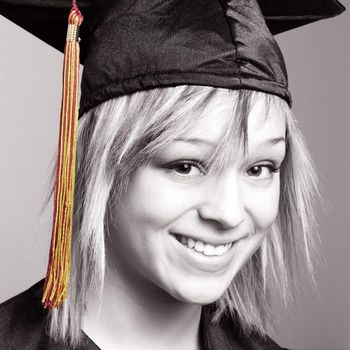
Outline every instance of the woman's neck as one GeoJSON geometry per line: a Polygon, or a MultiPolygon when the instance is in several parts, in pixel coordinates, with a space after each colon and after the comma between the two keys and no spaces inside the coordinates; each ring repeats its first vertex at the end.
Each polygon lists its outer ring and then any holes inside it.
{"type": "Polygon", "coordinates": [[[161,289],[150,282],[146,283],[144,279],[136,279],[131,276],[125,276],[110,269],[106,276],[100,310],[95,297],[90,298],[89,306],[84,316],[82,330],[103,350],[116,349],[126,349],[130,350],[143,349],[159,350],[163,349],[176,350],[184,349],[197,350],[201,349],[199,328],[201,313],[201,306],[180,302],[161,289]]]}

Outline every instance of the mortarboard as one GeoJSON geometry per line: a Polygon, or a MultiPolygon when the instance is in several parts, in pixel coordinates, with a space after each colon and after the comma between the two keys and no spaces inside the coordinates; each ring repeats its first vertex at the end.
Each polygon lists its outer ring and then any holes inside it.
{"type": "Polygon", "coordinates": [[[202,85],[234,89],[250,89],[278,95],[291,104],[286,70],[283,57],[273,35],[325,18],[335,16],[344,11],[344,7],[335,0],[211,0],[78,0],[78,4],[73,0],[0,0],[0,13],[36,36],[64,53],[63,93],[54,199],[54,218],[48,270],[43,301],[45,307],[58,307],[66,296],[70,270],[70,248],[74,191],[75,157],[77,118],[90,109],[109,99],[142,90],[179,85],[202,85]],[[78,97],[79,55],[84,66],[81,88],[80,108],[78,113],[78,97]],[[67,16],[69,23],[66,41],[64,35],[67,25],[67,16]]]}

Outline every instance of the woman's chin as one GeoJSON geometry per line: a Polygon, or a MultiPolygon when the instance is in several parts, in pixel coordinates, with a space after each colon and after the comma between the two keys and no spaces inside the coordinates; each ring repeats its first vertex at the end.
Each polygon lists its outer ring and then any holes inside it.
{"type": "Polygon", "coordinates": [[[222,295],[225,292],[219,293],[213,293],[213,291],[210,291],[210,293],[208,293],[201,291],[202,292],[190,293],[189,293],[177,296],[177,299],[182,302],[187,303],[201,305],[205,305],[213,303],[219,299],[222,295]]]}
{"type": "Polygon", "coordinates": [[[213,303],[219,299],[223,295],[227,288],[227,286],[222,287],[214,286],[189,286],[189,285],[179,289],[178,287],[176,290],[172,291],[171,295],[176,299],[182,302],[192,304],[205,305],[213,303]]]}

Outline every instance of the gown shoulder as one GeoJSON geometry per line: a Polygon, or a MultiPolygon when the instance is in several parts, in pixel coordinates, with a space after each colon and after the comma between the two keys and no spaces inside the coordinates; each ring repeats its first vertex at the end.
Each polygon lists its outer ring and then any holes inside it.
{"type": "Polygon", "coordinates": [[[280,346],[271,338],[267,335],[263,336],[258,333],[253,331],[247,335],[243,330],[238,320],[228,316],[223,315],[220,320],[216,323],[211,322],[211,316],[213,308],[210,306],[203,308],[202,319],[205,349],[208,350],[290,350],[292,349],[287,349],[280,346]]]}
{"type": "MultiPolygon", "coordinates": [[[[71,350],[72,348],[66,344],[51,340],[46,331],[46,327],[48,312],[42,306],[41,300],[44,281],[42,280],[37,283],[25,291],[6,301],[0,304],[0,349],[13,350],[71,350]]],[[[94,350],[99,349],[85,335],[81,346],[77,350],[81,349],[88,350],[94,350]]]]}
{"type": "MultiPolygon", "coordinates": [[[[73,350],[70,345],[60,342],[55,342],[47,335],[46,328],[48,313],[42,306],[41,299],[43,287],[43,279],[29,289],[6,301],[0,305],[0,349],[13,350],[73,350]]],[[[204,306],[202,310],[201,328],[204,350],[288,350],[281,347],[268,336],[263,337],[256,333],[252,333],[248,336],[243,333],[238,322],[229,317],[222,317],[218,323],[211,323],[212,306],[204,306]]],[[[82,332],[82,340],[80,346],[74,350],[98,350],[99,349],[87,335],[82,332]]]]}

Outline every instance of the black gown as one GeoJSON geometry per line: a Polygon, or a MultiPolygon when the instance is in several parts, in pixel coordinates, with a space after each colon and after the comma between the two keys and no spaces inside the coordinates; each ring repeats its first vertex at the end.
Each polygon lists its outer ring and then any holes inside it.
{"type": "MultiPolygon", "coordinates": [[[[41,300],[43,285],[43,279],[29,289],[5,302],[0,305],[0,350],[47,350],[73,350],[73,348],[61,342],[58,343],[51,340],[45,332],[45,327],[47,312],[41,305],[41,300]]],[[[202,308],[201,327],[202,341],[205,350],[279,350],[284,349],[279,346],[269,337],[263,338],[253,334],[248,337],[244,337],[232,320],[227,318],[214,325],[210,323],[210,306],[206,306],[202,308]]],[[[99,350],[98,346],[82,331],[82,340],[81,345],[76,349],[81,350],[99,350]]]]}

